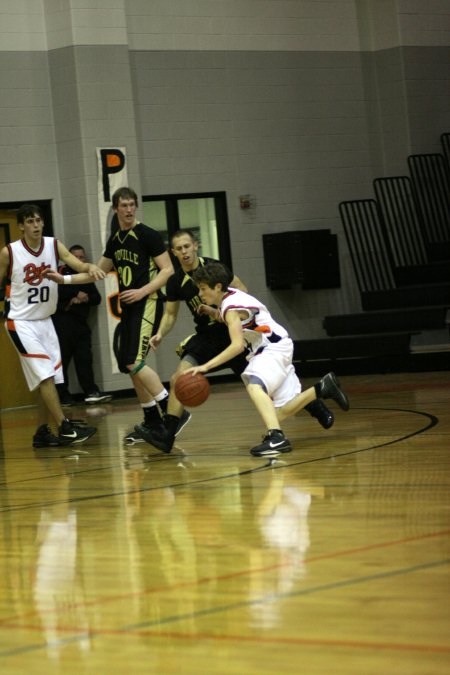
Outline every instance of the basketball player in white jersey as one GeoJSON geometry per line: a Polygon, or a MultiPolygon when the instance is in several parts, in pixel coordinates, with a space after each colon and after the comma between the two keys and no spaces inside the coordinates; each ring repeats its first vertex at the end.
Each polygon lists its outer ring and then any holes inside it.
{"type": "MultiPolygon", "coordinates": [[[[348,398],[340,388],[339,382],[333,373],[328,373],[317,384],[303,391],[292,362],[293,354],[293,342],[285,328],[275,321],[265,306],[256,298],[240,290],[229,287],[230,273],[221,263],[211,262],[195,271],[193,278],[198,287],[201,300],[207,306],[206,310],[227,325],[231,344],[204,364],[188,369],[186,373],[206,373],[248,349],[248,365],[241,376],[251,399],[265,424],[266,430],[262,443],[252,448],[249,453],[257,457],[272,457],[292,451],[290,442],[281,429],[280,421],[296,413],[317,398],[332,398],[344,411],[349,409],[348,398]]],[[[170,451],[175,438],[151,430],[142,434],[145,440],[166,452],[170,451]]]]}
{"type": "Polygon", "coordinates": [[[5,301],[6,329],[18,353],[23,371],[30,391],[39,389],[40,399],[39,414],[40,424],[33,438],[33,447],[38,448],[77,444],[86,440],[96,432],[96,428],[88,427],[66,419],[61,407],[55,383],[63,382],[63,376],[59,343],[51,318],[56,309],[58,295],[56,283],[42,276],[43,270],[57,267],[59,259],[78,272],[87,272],[96,280],[103,278],[106,274],[95,265],[83,263],[68,251],[64,244],[53,237],[43,236],[44,221],[39,206],[25,203],[17,212],[17,222],[24,237],[6,246],[0,250],[0,285],[7,279],[5,301]],[[48,425],[50,415],[56,423],[59,432],[55,436],[48,425]]]}

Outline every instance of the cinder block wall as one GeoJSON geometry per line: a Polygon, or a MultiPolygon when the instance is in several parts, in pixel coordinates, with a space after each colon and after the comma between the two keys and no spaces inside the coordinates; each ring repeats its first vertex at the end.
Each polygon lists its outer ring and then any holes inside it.
{"type": "MultiPolygon", "coordinates": [[[[281,3],[277,0],[174,0],[168,4],[155,0],[63,0],[23,1],[3,0],[0,7],[0,203],[52,198],[55,233],[67,243],[84,243],[95,260],[102,252],[98,219],[96,146],[126,146],[129,182],[143,195],[224,190],[227,195],[234,270],[289,329],[295,339],[323,336],[321,321],[325,314],[359,311],[359,295],[343,237],[337,209],[340,200],[372,196],[373,177],[405,173],[408,153],[439,151],[439,139],[449,120],[450,4],[445,0],[426,3],[415,0],[299,0],[281,3]],[[294,229],[311,229],[327,227],[339,235],[342,289],[315,291],[269,291],[265,286],[261,234],[294,229]],[[239,194],[251,194],[255,206],[245,213],[239,209],[239,194]]],[[[129,387],[128,377],[112,374],[104,305],[94,321],[97,380],[107,390],[129,387]]],[[[164,379],[168,379],[176,363],[173,347],[191,328],[187,314],[152,361],[164,379]]]]}

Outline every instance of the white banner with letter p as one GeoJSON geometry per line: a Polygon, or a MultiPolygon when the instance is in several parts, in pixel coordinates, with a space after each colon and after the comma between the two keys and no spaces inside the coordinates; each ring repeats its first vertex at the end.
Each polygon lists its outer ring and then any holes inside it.
{"type": "MultiPolygon", "coordinates": [[[[101,226],[101,238],[103,250],[111,233],[114,215],[111,203],[112,196],[117,189],[128,185],[126,158],[126,150],[123,146],[119,148],[96,148],[98,171],[98,197],[99,219],[101,226]]],[[[105,287],[107,302],[107,320],[109,341],[113,373],[120,373],[114,353],[114,344],[117,338],[121,310],[120,306],[118,281],[116,272],[110,272],[105,279],[105,287]]]]}

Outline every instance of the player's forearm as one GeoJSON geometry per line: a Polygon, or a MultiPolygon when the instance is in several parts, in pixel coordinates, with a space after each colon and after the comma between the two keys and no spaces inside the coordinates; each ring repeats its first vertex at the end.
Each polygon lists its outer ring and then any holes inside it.
{"type": "Polygon", "coordinates": [[[81,273],[88,273],[89,271],[89,264],[85,262],[82,262],[77,259],[77,263],[72,263],[73,265],[72,269],[76,271],[74,272],[81,273]]]}
{"type": "Polygon", "coordinates": [[[169,278],[174,273],[173,266],[161,268],[158,273],[154,279],[141,288],[146,292],[147,295],[151,295],[164,286],[165,286],[169,278]]]}
{"type": "Polygon", "coordinates": [[[79,284],[94,283],[95,279],[91,277],[89,273],[85,272],[69,275],[63,275],[64,279],[64,284],[79,284]]]}
{"type": "Polygon", "coordinates": [[[245,347],[244,343],[239,343],[235,342],[237,343],[232,343],[224,350],[212,359],[202,366],[209,371],[226,363],[240,354],[244,351],[245,347]]]}
{"type": "Polygon", "coordinates": [[[176,320],[176,316],[171,315],[166,312],[163,316],[158,330],[158,334],[160,335],[161,339],[165,337],[172,329],[174,325],[176,320]]]}

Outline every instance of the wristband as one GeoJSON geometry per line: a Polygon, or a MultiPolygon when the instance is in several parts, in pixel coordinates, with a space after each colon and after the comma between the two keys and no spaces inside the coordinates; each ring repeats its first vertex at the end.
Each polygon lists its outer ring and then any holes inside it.
{"type": "Polygon", "coordinates": [[[72,280],[72,275],[64,275],[64,284],[71,284],[72,280]]]}

